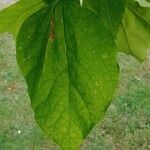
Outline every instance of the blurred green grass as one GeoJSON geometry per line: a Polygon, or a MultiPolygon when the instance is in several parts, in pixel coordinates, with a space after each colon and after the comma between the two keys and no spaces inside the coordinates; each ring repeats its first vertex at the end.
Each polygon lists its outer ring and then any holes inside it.
{"type": "MultiPolygon", "coordinates": [[[[106,116],[100,124],[95,127],[95,128],[85,140],[79,149],[84,150],[150,150],[150,54],[146,61],[142,63],[140,63],[130,56],[119,54],[118,59],[120,66],[120,79],[118,88],[114,99],[107,112],[106,116]]],[[[44,135],[34,120],[34,114],[31,108],[30,104],[30,100],[27,94],[27,88],[24,80],[20,73],[16,62],[15,51],[15,44],[13,40],[11,35],[7,34],[0,35],[0,150],[59,150],[58,146],[44,135]]]]}

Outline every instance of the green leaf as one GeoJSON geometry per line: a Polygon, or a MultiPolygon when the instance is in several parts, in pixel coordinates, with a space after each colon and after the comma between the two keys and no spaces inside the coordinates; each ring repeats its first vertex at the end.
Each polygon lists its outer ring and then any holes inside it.
{"type": "Polygon", "coordinates": [[[143,7],[138,4],[139,3],[132,0],[127,1],[127,5],[124,16],[123,21],[118,34],[117,43],[118,49],[119,51],[124,52],[133,56],[139,60],[139,61],[143,61],[145,59],[147,52],[147,51],[150,47],[150,8],[143,7]]]}
{"type": "Polygon", "coordinates": [[[105,21],[107,25],[109,30],[110,30],[112,34],[116,39],[116,33],[118,32],[119,26],[122,20],[123,12],[124,14],[125,4],[126,0],[93,0],[95,1],[89,0],[87,0],[84,2],[88,9],[90,9],[94,11],[99,15],[97,16],[100,16],[103,21],[105,21]]]}
{"type": "Polygon", "coordinates": [[[17,60],[23,74],[26,79],[28,85],[28,89],[35,115],[36,120],[45,133],[46,133],[65,150],[76,150],[79,146],[84,138],[88,135],[93,128],[103,117],[107,108],[112,100],[115,89],[117,85],[118,77],[118,66],[116,58],[116,46],[111,34],[108,29],[105,22],[93,11],[85,6],[81,7],[78,0],[66,0],[64,1],[60,0],[60,1],[43,9],[42,9],[35,13],[27,19],[26,19],[21,28],[17,40],[17,60]]]}
{"type": "Polygon", "coordinates": [[[4,9],[1,11],[0,12],[0,33],[6,32],[10,32],[11,33],[16,37],[20,28],[20,27],[26,18],[41,8],[44,7],[44,4],[42,0],[21,0],[17,2],[9,7],[4,9]]]}

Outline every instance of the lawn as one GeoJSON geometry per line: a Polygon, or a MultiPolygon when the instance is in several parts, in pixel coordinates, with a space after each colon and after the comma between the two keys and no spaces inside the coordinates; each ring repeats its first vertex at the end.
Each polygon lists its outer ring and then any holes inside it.
{"type": "MultiPolygon", "coordinates": [[[[150,54],[148,54],[147,60],[142,63],[140,63],[132,57],[124,54],[118,54],[118,61],[120,65],[120,74],[119,85],[115,95],[112,103],[108,109],[106,116],[101,123],[97,125],[83,143],[80,148],[82,150],[150,150],[150,54]]],[[[0,35],[0,150],[58,150],[59,148],[54,142],[48,139],[46,135],[44,135],[34,120],[34,112],[33,112],[30,104],[30,100],[27,94],[27,88],[24,80],[19,71],[16,61],[15,44],[11,35],[7,34],[0,35]]],[[[0,9],[4,6],[0,0],[0,9]]]]}

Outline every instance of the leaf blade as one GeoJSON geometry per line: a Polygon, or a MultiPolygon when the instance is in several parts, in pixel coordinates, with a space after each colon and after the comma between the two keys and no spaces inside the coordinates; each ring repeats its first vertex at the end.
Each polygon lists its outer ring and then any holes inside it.
{"type": "Polygon", "coordinates": [[[117,84],[118,78],[118,66],[116,58],[116,49],[115,44],[110,33],[107,29],[105,23],[97,17],[94,13],[83,7],[79,7],[77,2],[68,0],[64,2],[60,1],[55,9],[54,14],[50,17],[40,12],[33,15],[26,20],[21,29],[17,41],[17,53],[18,63],[27,81],[29,89],[29,94],[31,98],[33,108],[35,112],[35,116],[36,120],[42,129],[56,142],[64,149],[68,149],[72,150],[77,149],[79,145],[99,120],[101,120],[106,110],[112,99],[113,94],[117,84]],[[42,36],[42,39],[37,39],[30,43],[29,36],[33,38],[38,34],[37,38],[42,36]],[[45,26],[46,19],[50,22],[45,26]],[[47,41],[44,45],[42,40],[47,41]],[[42,45],[37,46],[40,42],[42,45]],[[99,30],[99,26],[103,27],[99,30]],[[46,37],[41,33],[45,33],[46,37]],[[48,19],[43,16],[46,16],[50,19],[48,19]]]}

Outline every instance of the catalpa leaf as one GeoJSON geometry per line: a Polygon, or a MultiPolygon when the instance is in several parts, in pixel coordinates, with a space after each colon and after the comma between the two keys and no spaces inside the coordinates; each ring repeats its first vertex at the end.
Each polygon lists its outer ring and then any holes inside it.
{"type": "Polygon", "coordinates": [[[145,59],[147,52],[148,49],[150,49],[150,8],[146,7],[143,7],[138,4],[139,3],[132,0],[128,0],[127,2],[127,6],[125,10],[125,12],[120,30],[118,34],[117,42],[118,50],[122,52],[124,52],[133,56],[139,60],[139,61],[143,61],[145,59]]]}
{"type": "Polygon", "coordinates": [[[81,7],[78,0],[67,0],[63,1],[61,0],[38,11],[25,20],[20,30],[17,40],[17,60],[23,74],[27,82],[29,94],[31,99],[32,107],[34,109],[36,121],[43,130],[46,133],[65,150],[76,150],[79,146],[84,138],[88,135],[93,128],[102,118],[105,113],[107,108],[112,100],[113,94],[117,85],[118,77],[118,66],[116,58],[116,52],[117,54],[115,43],[111,33],[103,20],[94,12],[85,5],[81,7]]]}
{"type": "Polygon", "coordinates": [[[0,12],[0,33],[6,32],[10,32],[11,33],[16,37],[18,32],[20,28],[20,27],[26,18],[35,12],[39,9],[43,7],[45,5],[42,0],[21,0],[17,2],[9,7],[4,9],[1,11],[0,12]]]}
{"type": "Polygon", "coordinates": [[[119,26],[122,20],[122,17],[124,12],[126,1],[127,0],[93,0],[95,1],[90,0],[86,0],[84,3],[88,9],[92,10],[107,24],[108,28],[114,37],[115,39],[116,37],[116,33],[118,32],[119,26]]]}

